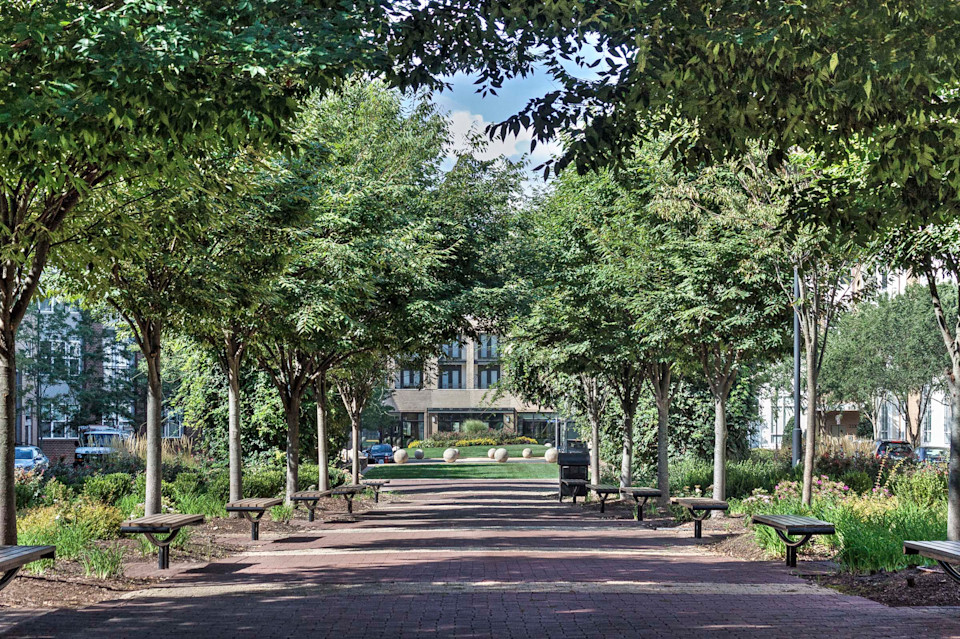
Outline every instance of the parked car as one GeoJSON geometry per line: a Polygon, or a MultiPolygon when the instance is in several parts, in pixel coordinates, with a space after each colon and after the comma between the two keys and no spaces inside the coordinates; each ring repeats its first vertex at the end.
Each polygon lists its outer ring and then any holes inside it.
{"type": "Polygon", "coordinates": [[[377,444],[370,447],[367,452],[370,463],[380,464],[381,463],[392,463],[394,460],[394,454],[393,447],[388,444],[377,444]]]}
{"type": "Polygon", "coordinates": [[[949,448],[941,446],[921,446],[916,449],[916,457],[918,461],[922,461],[938,463],[946,463],[949,459],[950,453],[949,448]]]}
{"type": "Polygon", "coordinates": [[[900,440],[881,440],[876,443],[875,456],[878,458],[887,457],[895,460],[908,459],[913,457],[913,448],[908,442],[900,440]]]}
{"type": "Polygon", "coordinates": [[[27,470],[37,470],[42,471],[47,469],[49,465],[49,460],[39,447],[33,446],[17,446],[15,449],[15,467],[27,470]]]}
{"type": "Polygon", "coordinates": [[[130,437],[130,433],[113,427],[95,425],[93,426],[81,427],[78,445],[75,450],[75,465],[89,463],[117,451],[123,440],[130,437]]]}

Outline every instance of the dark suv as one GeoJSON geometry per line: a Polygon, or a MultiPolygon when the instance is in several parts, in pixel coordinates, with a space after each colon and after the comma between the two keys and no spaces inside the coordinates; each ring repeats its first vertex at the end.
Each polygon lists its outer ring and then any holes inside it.
{"type": "Polygon", "coordinates": [[[881,440],[877,442],[875,453],[876,458],[888,457],[895,460],[908,459],[913,457],[913,450],[911,446],[908,442],[900,440],[881,440]]]}
{"type": "Polygon", "coordinates": [[[393,453],[393,449],[391,445],[387,444],[374,444],[368,451],[368,459],[370,464],[389,463],[394,462],[393,453]]]}

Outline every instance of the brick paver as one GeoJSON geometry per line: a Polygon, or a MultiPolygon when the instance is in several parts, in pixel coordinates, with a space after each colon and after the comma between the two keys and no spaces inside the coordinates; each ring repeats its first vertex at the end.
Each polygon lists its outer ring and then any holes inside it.
{"type": "Polygon", "coordinates": [[[63,610],[0,626],[0,635],[22,637],[266,637],[503,637],[782,637],[960,637],[960,615],[956,609],[889,608],[865,599],[838,594],[792,575],[778,562],[749,562],[712,554],[686,532],[646,529],[629,521],[601,519],[597,514],[548,499],[554,483],[539,481],[483,481],[450,483],[422,480],[390,483],[400,498],[349,523],[317,524],[307,531],[283,537],[267,536],[244,553],[185,571],[162,585],[81,611],[63,610]]]}

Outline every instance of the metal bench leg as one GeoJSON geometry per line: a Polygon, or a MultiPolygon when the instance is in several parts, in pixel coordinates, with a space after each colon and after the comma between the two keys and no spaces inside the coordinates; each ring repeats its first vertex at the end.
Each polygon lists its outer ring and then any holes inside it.
{"type": "Polygon", "coordinates": [[[811,539],[813,535],[804,535],[798,540],[791,539],[780,530],[776,530],[777,535],[786,544],[786,567],[797,567],[797,550],[811,539]]]}
{"type": "Polygon", "coordinates": [[[607,495],[601,495],[600,498],[600,513],[604,513],[605,511],[605,503],[607,499],[607,495]]]}
{"type": "Polygon", "coordinates": [[[635,502],[637,505],[637,509],[635,517],[636,521],[644,521],[644,513],[643,511],[649,498],[650,497],[643,497],[643,501],[641,502],[639,497],[634,496],[635,502]]]}
{"type": "Polygon", "coordinates": [[[374,488],[375,496],[375,503],[379,503],[379,497],[380,489],[378,488],[374,488]]]}
{"type": "Polygon", "coordinates": [[[2,576],[0,576],[0,590],[3,590],[15,577],[18,573],[21,567],[17,566],[4,572],[2,576]]]}
{"type": "Polygon", "coordinates": [[[692,509],[689,510],[694,522],[694,537],[698,539],[702,538],[702,521],[708,516],[710,511],[704,511],[698,515],[696,511],[692,509]]]}
{"type": "Polygon", "coordinates": [[[956,566],[949,563],[945,561],[939,561],[938,559],[938,563],[948,576],[952,579],[958,583],[960,583],[960,569],[956,566]]]}
{"type": "Polygon", "coordinates": [[[352,503],[353,496],[346,493],[345,498],[345,499],[347,503],[347,509],[348,513],[352,514],[353,501],[352,503]]]}
{"type": "Polygon", "coordinates": [[[260,510],[256,516],[253,516],[251,512],[245,511],[241,514],[251,523],[251,541],[259,541],[259,527],[260,521],[266,510],[260,510]]]}
{"type": "Polygon", "coordinates": [[[143,533],[150,543],[158,547],[158,569],[164,570],[169,568],[169,546],[179,533],[179,528],[170,533],[165,539],[159,539],[152,533],[143,533]]]}
{"type": "Polygon", "coordinates": [[[315,511],[317,506],[317,502],[313,502],[312,505],[307,502],[306,501],[305,505],[308,510],[308,521],[313,522],[315,518],[315,511]]]}

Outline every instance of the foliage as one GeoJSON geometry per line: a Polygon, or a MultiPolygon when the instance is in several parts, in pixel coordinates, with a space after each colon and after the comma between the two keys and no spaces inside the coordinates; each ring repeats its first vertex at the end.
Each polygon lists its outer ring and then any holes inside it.
{"type": "Polygon", "coordinates": [[[294,506],[286,504],[281,504],[271,508],[270,511],[271,518],[275,521],[281,523],[289,523],[293,516],[294,512],[294,506]]]}
{"type": "MultiPolygon", "coordinates": [[[[748,497],[758,491],[771,492],[781,482],[795,474],[788,460],[771,459],[767,460],[752,459],[728,463],[726,467],[728,495],[731,499],[748,497]]],[[[692,495],[699,489],[702,493],[708,493],[713,481],[713,468],[710,462],[686,458],[672,464],[670,473],[671,487],[671,495],[692,495]]]]}
{"type": "Polygon", "coordinates": [[[365,478],[372,479],[550,479],[557,480],[558,470],[556,465],[541,463],[509,463],[497,464],[489,463],[471,464],[458,462],[454,464],[409,464],[401,465],[387,464],[374,466],[366,471],[365,478]]]}
{"type": "Polygon", "coordinates": [[[86,576],[92,576],[100,579],[117,578],[122,577],[124,573],[123,550],[119,544],[104,546],[95,546],[81,554],[79,558],[86,576]]]}
{"type": "Polygon", "coordinates": [[[93,501],[108,505],[116,505],[119,500],[132,492],[132,484],[131,477],[124,473],[111,473],[113,474],[91,476],[83,485],[83,495],[93,501]]]}
{"type": "Polygon", "coordinates": [[[433,448],[456,447],[483,446],[513,445],[518,444],[538,444],[537,440],[526,436],[517,436],[513,433],[501,430],[489,429],[485,435],[480,437],[470,437],[468,433],[446,432],[439,432],[424,441],[414,440],[409,443],[407,448],[433,448]]]}
{"type": "Polygon", "coordinates": [[[26,508],[33,505],[38,502],[42,493],[43,479],[43,473],[39,471],[17,468],[14,475],[15,482],[14,487],[16,504],[18,510],[26,508]]]}

